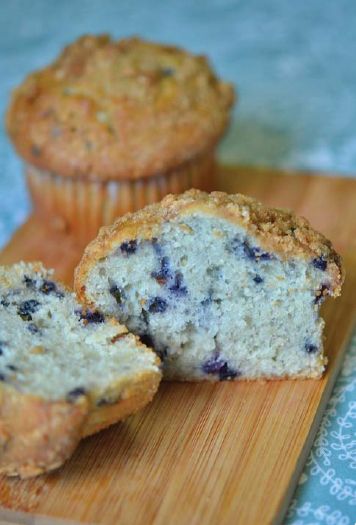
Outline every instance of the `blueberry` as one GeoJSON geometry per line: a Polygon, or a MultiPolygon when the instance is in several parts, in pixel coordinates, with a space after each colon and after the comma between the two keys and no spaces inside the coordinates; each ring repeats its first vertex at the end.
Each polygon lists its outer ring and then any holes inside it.
{"type": "Polygon", "coordinates": [[[260,247],[255,247],[251,246],[247,240],[246,238],[243,243],[243,250],[245,255],[249,258],[257,262],[260,261],[266,261],[271,259],[272,255],[268,252],[264,252],[260,247]]]}
{"type": "Polygon", "coordinates": [[[215,374],[219,373],[220,370],[224,363],[217,354],[215,356],[204,363],[202,367],[203,371],[208,374],[215,374]]]}
{"type": "Polygon", "coordinates": [[[325,258],[321,256],[320,257],[313,259],[312,262],[313,266],[317,269],[322,270],[320,271],[325,271],[327,267],[327,262],[325,258]]]}
{"type": "Polygon", "coordinates": [[[263,282],[263,278],[260,275],[256,274],[253,279],[253,281],[257,284],[259,284],[263,282]]]}
{"type": "Polygon", "coordinates": [[[6,308],[8,307],[10,303],[8,302],[6,298],[2,298],[4,299],[1,299],[0,304],[6,308]]]}
{"type": "Polygon", "coordinates": [[[170,266],[169,262],[169,258],[166,256],[161,258],[161,266],[160,273],[163,278],[167,278],[171,276],[170,266]]]}
{"type": "Polygon", "coordinates": [[[35,280],[31,278],[27,275],[24,275],[23,282],[25,283],[26,287],[31,289],[35,288],[35,284],[36,284],[35,280]]]}
{"type": "Polygon", "coordinates": [[[235,370],[229,368],[227,361],[222,360],[218,354],[215,354],[214,356],[203,364],[202,369],[206,374],[218,374],[220,381],[226,380],[233,379],[239,375],[239,372],[235,370]]]}
{"type": "Polygon", "coordinates": [[[40,330],[36,324],[34,323],[30,323],[27,325],[27,329],[33,334],[36,334],[40,332],[40,330]]]}
{"type": "Polygon", "coordinates": [[[80,397],[86,394],[86,391],[84,387],[78,387],[68,392],[66,399],[67,401],[72,403],[74,402],[80,397]]]}
{"type": "Polygon", "coordinates": [[[22,302],[19,306],[17,312],[20,317],[25,321],[30,321],[32,320],[32,316],[31,314],[35,313],[40,305],[40,303],[36,300],[32,299],[22,302]]]}
{"type": "Polygon", "coordinates": [[[97,311],[92,311],[88,310],[84,313],[79,311],[81,321],[82,320],[87,321],[87,323],[103,323],[105,319],[103,314],[101,312],[97,311]]]}
{"type": "Polygon", "coordinates": [[[3,355],[4,351],[4,348],[7,346],[5,342],[0,340],[0,356],[3,355]]]}
{"type": "Polygon", "coordinates": [[[244,255],[244,243],[243,239],[241,239],[239,235],[237,235],[231,240],[229,244],[225,245],[228,252],[235,254],[235,255],[240,257],[244,255]]]}
{"type": "Polygon", "coordinates": [[[329,286],[323,283],[317,292],[317,294],[314,300],[314,304],[323,304],[321,303],[325,300],[325,296],[328,294],[324,293],[324,292],[329,290],[329,286]]]}
{"type": "Polygon", "coordinates": [[[223,366],[220,368],[219,373],[219,379],[220,381],[229,380],[236,378],[239,374],[238,371],[234,370],[229,368],[227,362],[225,362],[223,366]]]}
{"type": "Polygon", "coordinates": [[[267,261],[273,258],[272,254],[264,251],[259,247],[255,246],[251,246],[249,242],[246,238],[242,240],[239,236],[235,236],[227,247],[228,251],[232,252],[239,256],[243,255],[256,262],[263,261],[267,261]]]}
{"type": "Polygon", "coordinates": [[[239,236],[235,236],[231,241],[229,245],[226,246],[227,250],[230,251],[231,251],[237,254],[239,253],[242,247],[242,242],[239,236]]]}
{"type": "Polygon", "coordinates": [[[61,294],[62,296],[64,295],[60,292],[58,292],[56,284],[52,281],[46,280],[44,280],[40,288],[40,291],[45,294],[47,295],[51,293],[61,294]]]}
{"type": "Polygon", "coordinates": [[[0,373],[0,381],[6,381],[6,378],[4,374],[2,373],[0,373]]]}
{"type": "Polygon", "coordinates": [[[305,346],[305,351],[308,353],[314,353],[318,351],[318,347],[316,345],[308,343],[306,343],[305,346]]]}
{"type": "Polygon", "coordinates": [[[167,302],[162,298],[158,297],[155,297],[150,301],[148,309],[150,313],[161,313],[165,312],[168,306],[167,302]]]}
{"type": "Polygon", "coordinates": [[[152,238],[152,240],[151,240],[153,248],[157,256],[161,257],[162,255],[162,247],[160,243],[159,243],[157,238],[152,238]]]}
{"type": "Polygon", "coordinates": [[[154,346],[154,343],[151,335],[147,333],[145,333],[139,336],[142,343],[147,346],[151,348],[154,346]]]}
{"type": "Polygon", "coordinates": [[[169,258],[165,256],[161,258],[159,271],[155,271],[151,273],[151,277],[155,279],[160,283],[158,284],[165,284],[167,280],[171,275],[169,260],[169,258]]]}
{"type": "MultiPolygon", "coordinates": [[[[63,292],[59,291],[55,282],[45,279],[44,279],[42,283],[39,287],[39,291],[47,295],[51,293],[55,293],[58,297],[64,297],[64,296],[63,292]]],[[[24,275],[24,277],[23,281],[28,289],[35,289],[36,287],[36,281],[27,275],[24,275]]]]}
{"type": "Polygon", "coordinates": [[[175,72],[175,69],[171,67],[162,67],[160,70],[161,75],[164,77],[170,77],[174,76],[175,72]]]}
{"type": "Polygon", "coordinates": [[[267,252],[263,252],[261,249],[257,248],[256,247],[255,251],[257,259],[258,260],[260,260],[265,261],[270,260],[273,258],[272,254],[271,254],[267,252]]]}
{"type": "Polygon", "coordinates": [[[212,293],[210,293],[208,297],[207,297],[200,303],[203,308],[204,306],[204,308],[210,305],[211,305],[212,301],[212,293]]]}
{"type": "Polygon", "coordinates": [[[137,241],[135,240],[129,240],[131,241],[126,241],[121,244],[120,247],[121,252],[126,254],[129,255],[130,255],[136,252],[137,248],[137,241]]]}
{"type": "Polygon", "coordinates": [[[180,295],[185,295],[187,292],[187,288],[182,285],[183,281],[183,277],[181,272],[176,272],[174,276],[173,276],[171,271],[169,257],[165,256],[160,259],[160,269],[151,273],[151,277],[155,279],[160,285],[166,285],[169,280],[169,290],[173,293],[180,295]]]}
{"type": "Polygon", "coordinates": [[[178,271],[175,275],[174,281],[172,285],[172,286],[169,287],[169,290],[175,294],[180,295],[184,295],[188,294],[186,286],[183,285],[183,275],[179,272],[178,271]]]}
{"type": "Polygon", "coordinates": [[[123,289],[114,284],[110,287],[109,292],[114,298],[117,304],[121,305],[123,303],[125,294],[124,295],[123,289]]]}

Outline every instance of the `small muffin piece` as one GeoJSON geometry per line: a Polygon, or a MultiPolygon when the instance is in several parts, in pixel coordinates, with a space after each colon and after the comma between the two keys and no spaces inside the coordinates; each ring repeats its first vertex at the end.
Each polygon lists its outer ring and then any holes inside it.
{"type": "Polygon", "coordinates": [[[72,453],[81,438],[119,421],[146,405],[152,398],[158,387],[161,375],[157,356],[115,320],[106,318],[97,311],[85,310],[76,300],[74,295],[52,279],[52,272],[47,270],[39,263],[28,264],[20,263],[15,265],[0,267],[0,473],[30,477],[59,467],[72,453]]]}
{"type": "Polygon", "coordinates": [[[219,80],[205,58],[171,46],[162,45],[135,38],[113,41],[108,35],[92,36],[86,35],[68,46],[54,63],[30,75],[14,92],[7,116],[8,133],[21,157],[28,163],[27,173],[30,187],[37,209],[52,216],[56,213],[70,230],[96,233],[101,224],[109,224],[119,215],[158,200],[169,192],[179,193],[194,185],[207,187],[211,181],[215,147],[227,127],[234,96],[232,85],[219,80]]]}
{"type": "Polygon", "coordinates": [[[169,195],[162,202],[121,218],[111,227],[101,229],[99,236],[87,248],[75,276],[75,288],[81,299],[89,306],[116,317],[148,344],[153,346],[162,360],[165,378],[183,380],[210,380],[270,378],[316,378],[321,376],[326,362],[323,352],[322,334],[324,323],[319,314],[320,305],[327,295],[338,296],[344,278],[340,258],[326,239],[312,228],[306,220],[286,211],[268,208],[248,197],[217,192],[209,194],[194,189],[178,196],[169,195]]]}

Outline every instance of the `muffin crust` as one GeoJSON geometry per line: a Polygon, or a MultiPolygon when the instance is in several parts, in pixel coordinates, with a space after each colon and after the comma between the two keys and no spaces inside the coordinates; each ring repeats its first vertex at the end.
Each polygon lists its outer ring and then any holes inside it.
{"type": "Polygon", "coordinates": [[[174,47],[160,45],[133,38],[116,42],[106,35],[82,37],[66,48],[54,63],[30,75],[14,92],[7,116],[8,132],[19,154],[32,165],[64,176],[106,180],[144,177],[177,167],[214,146],[226,128],[234,96],[232,86],[217,79],[204,56],[196,56],[174,47]]]}
{"type": "Polygon", "coordinates": [[[266,207],[253,198],[239,194],[231,195],[221,192],[206,193],[199,190],[192,189],[180,195],[168,195],[159,203],[148,206],[137,212],[127,214],[116,221],[113,225],[101,228],[98,237],[87,246],[82,259],[75,273],[75,288],[80,300],[86,302],[85,285],[86,277],[91,269],[100,258],[104,257],[119,243],[138,237],[142,239],[150,239],[158,233],[163,222],[171,220],[180,215],[192,215],[196,211],[203,212],[208,215],[224,218],[233,223],[245,227],[250,234],[256,238],[264,249],[274,251],[283,259],[294,257],[305,259],[325,261],[331,284],[330,294],[336,296],[340,294],[342,284],[344,280],[344,271],[341,259],[332,246],[331,242],[320,233],[313,229],[306,219],[286,210],[266,207]]]}

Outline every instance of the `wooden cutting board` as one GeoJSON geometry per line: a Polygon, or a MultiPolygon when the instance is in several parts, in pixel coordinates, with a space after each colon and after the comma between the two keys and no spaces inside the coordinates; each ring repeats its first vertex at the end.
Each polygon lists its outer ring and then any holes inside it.
{"type": "MultiPolygon", "coordinates": [[[[327,235],[344,256],[347,274],[342,297],[327,304],[324,310],[326,322],[326,351],[330,362],[323,380],[204,384],[163,384],[151,405],[137,415],[97,435],[85,439],[64,467],[52,474],[28,481],[0,479],[0,504],[11,511],[0,510],[4,522],[23,523],[60,523],[65,519],[90,523],[119,525],[193,525],[232,524],[255,525],[281,522],[309,450],[341,364],[344,351],[355,319],[356,299],[356,181],[337,178],[277,173],[273,171],[242,168],[221,168],[216,187],[229,192],[241,192],[255,196],[267,204],[291,208],[308,218],[315,227],[327,235]]],[[[0,263],[39,259],[56,269],[57,275],[68,282],[72,280],[73,267],[80,258],[82,248],[75,240],[46,230],[46,225],[32,217],[17,232],[0,256],[0,263]]]]}

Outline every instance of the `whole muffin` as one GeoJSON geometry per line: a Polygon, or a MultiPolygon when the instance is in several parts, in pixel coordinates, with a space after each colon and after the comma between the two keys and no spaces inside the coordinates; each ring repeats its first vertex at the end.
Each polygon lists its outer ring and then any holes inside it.
{"type": "Polygon", "coordinates": [[[161,45],[134,38],[114,41],[107,35],[82,37],[67,47],[53,64],[28,76],[14,92],[7,115],[7,129],[17,151],[25,161],[28,184],[37,212],[51,219],[53,223],[86,239],[94,236],[101,225],[110,223],[118,216],[160,199],[169,192],[178,193],[194,186],[209,189],[213,171],[215,149],[227,126],[234,97],[233,86],[218,80],[205,57],[193,55],[175,47],[161,45]]]}

